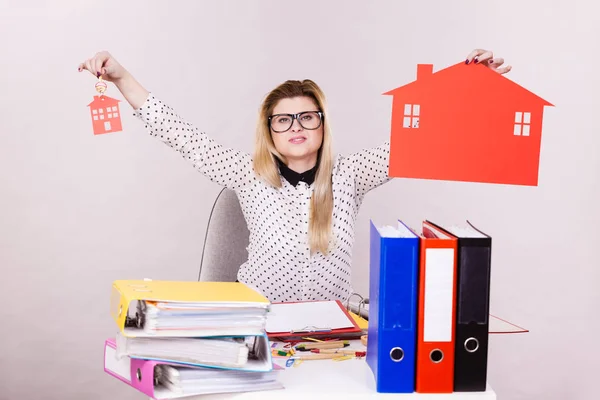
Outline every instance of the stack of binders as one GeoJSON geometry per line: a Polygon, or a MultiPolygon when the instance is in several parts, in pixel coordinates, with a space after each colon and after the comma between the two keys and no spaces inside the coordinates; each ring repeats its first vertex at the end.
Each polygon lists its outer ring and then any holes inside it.
{"type": "Polygon", "coordinates": [[[111,302],[111,314],[119,329],[115,338],[106,339],[104,366],[106,372],[154,399],[169,399],[219,393],[270,390],[283,388],[277,377],[281,368],[273,364],[267,335],[265,329],[270,302],[260,294],[242,283],[234,282],[196,282],[129,280],[120,280],[113,283],[111,302]]]}
{"type": "Polygon", "coordinates": [[[371,220],[370,235],[370,275],[367,362],[374,375],[377,392],[402,393],[420,392],[425,393],[481,392],[487,389],[487,374],[491,256],[491,237],[480,231],[468,222],[463,226],[444,226],[428,221],[423,222],[419,233],[400,221],[397,227],[386,226],[378,227],[371,220]]]}

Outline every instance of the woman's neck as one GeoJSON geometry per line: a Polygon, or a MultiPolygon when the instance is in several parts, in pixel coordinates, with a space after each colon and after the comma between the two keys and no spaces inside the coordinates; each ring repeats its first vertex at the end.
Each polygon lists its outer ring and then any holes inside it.
{"type": "Polygon", "coordinates": [[[287,167],[292,170],[298,173],[302,173],[307,171],[313,168],[316,164],[317,159],[315,155],[315,157],[299,159],[288,158],[287,167]]]}

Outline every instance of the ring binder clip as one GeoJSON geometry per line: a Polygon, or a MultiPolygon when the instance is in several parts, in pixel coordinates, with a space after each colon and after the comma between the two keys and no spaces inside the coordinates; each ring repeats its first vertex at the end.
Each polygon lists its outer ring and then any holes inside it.
{"type": "Polygon", "coordinates": [[[358,293],[352,293],[347,297],[346,302],[346,309],[349,311],[354,312],[350,304],[351,297],[358,296],[359,300],[356,312],[357,315],[362,318],[368,319],[368,312],[365,310],[364,316],[361,312],[361,311],[364,305],[368,305],[369,303],[369,299],[365,297],[364,297],[358,293]]]}
{"type": "Polygon", "coordinates": [[[140,328],[144,327],[146,306],[144,302],[138,300],[137,305],[137,309],[134,317],[125,316],[125,327],[132,327],[140,328]]]}
{"type": "Polygon", "coordinates": [[[363,305],[367,305],[369,304],[369,300],[368,298],[364,298],[359,302],[358,307],[357,315],[361,317],[362,317],[361,310],[361,309],[363,305]]]}
{"type": "Polygon", "coordinates": [[[333,330],[330,328],[320,328],[312,326],[307,326],[303,328],[298,330],[292,330],[291,333],[307,333],[326,332],[330,332],[333,330]]]}
{"type": "MultiPolygon", "coordinates": [[[[364,300],[363,296],[358,293],[351,293],[346,300],[346,309],[350,311],[351,311],[350,306],[350,300],[353,296],[357,296],[361,299],[359,300],[362,301],[364,300]]],[[[359,303],[360,305],[360,302],[359,303]]]]}

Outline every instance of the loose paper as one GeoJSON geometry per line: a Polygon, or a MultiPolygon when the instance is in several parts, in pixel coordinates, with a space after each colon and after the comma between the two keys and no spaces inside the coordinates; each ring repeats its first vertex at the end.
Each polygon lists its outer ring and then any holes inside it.
{"type": "Polygon", "coordinates": [[[267,316],[266,329],[267,333],[275,333],[290,332],[294,330],[307,330],[307,328],[333,329],[354,328],[354,324],[342,309],[336,301],[316,301],[314,302],[280,303],[272,304],[271,309],[267,316]]]}

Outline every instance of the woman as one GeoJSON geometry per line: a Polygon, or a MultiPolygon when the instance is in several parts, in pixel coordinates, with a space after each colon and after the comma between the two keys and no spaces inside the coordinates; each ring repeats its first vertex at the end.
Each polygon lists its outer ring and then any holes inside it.
{"type": "MultiPolygon", "coordinates": [[[[248,259],[239,270],[238,279],[261,292],[273,302],[344,299],[352,293],[351,280],[352,249],[356,217],[364,197],[369,191],[388,181],[389,142],[348,156],[332,156],[332,140],[324,94],[312,80],[285,82],[269,93],[263,102],[256,132],[256,142],[253,156],[221,146],[211,137],[177,115],[173,109],[143,87],[107,52],[101,52],[79,65],[79,71],[85,70],[114,83],[145,125],[149,133],[179,152],[210,180],[236,191],[250,232],[248,259]]],[[[501,67],[503,61],[488,51],[477,49],[470,53],[465,62],[483,63],[499,73],[507,73],[511,67],[501,67]]]]}

